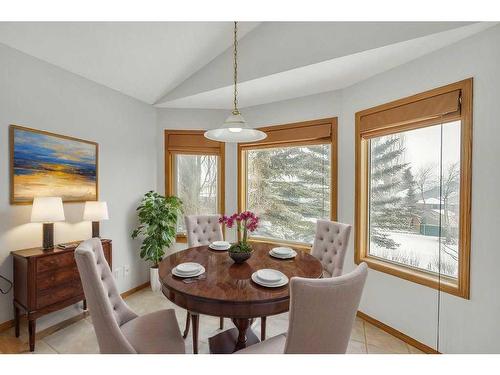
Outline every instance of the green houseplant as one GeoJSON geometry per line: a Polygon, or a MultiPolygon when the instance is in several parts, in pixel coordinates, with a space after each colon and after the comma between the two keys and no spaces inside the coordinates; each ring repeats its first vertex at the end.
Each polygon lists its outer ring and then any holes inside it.
{"type": "Polygon", "coordinates": [[[154,291],[158,291],[160,287],[158,276],[158,265],[165,254],[165,248],[169,247],[174,243],[176,235],[176,227],[179,216],[183,213],[182,201],[178,198],[174,196],[165,197],[153,191],[149,191],[144,196],[136,210],[138,214],[139,224],[137,228],[132,232],[132,239],[142,236],[142,242],[140,254],[141,258],[152,263],[150,270],[150,275],[151,287],[154,291]]]}

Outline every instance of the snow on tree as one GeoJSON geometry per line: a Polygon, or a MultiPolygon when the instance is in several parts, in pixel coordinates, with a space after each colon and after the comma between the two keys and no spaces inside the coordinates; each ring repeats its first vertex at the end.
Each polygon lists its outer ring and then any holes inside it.
{"type": "Polygon", "coordinates": [[[371,139],[371,157],[370,164],[371,168],[370,191],[370,239],[377,245],[389,249],[395,249],[399,246],[390,236],[389,231],[401,228],[401,205],[403,200],[399,193],[401,189],[401,174],[409,165],[402,161],[404,154],[404,138],[401,133],[377,138],[371,139]]]}

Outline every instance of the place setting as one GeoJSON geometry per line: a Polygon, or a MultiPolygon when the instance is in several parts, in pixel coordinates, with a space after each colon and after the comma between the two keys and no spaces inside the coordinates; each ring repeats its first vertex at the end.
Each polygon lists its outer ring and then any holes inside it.
{"type": "Polygon", "coordinates": [[[193,262],[185,262],[187,263],[182,263],[178,265],[172,269],[172,274],[177,277],[182,278],[183,283],[188,283],[192,282],[206,278],[205,269],[201,264],[193,262]]]}
{"type": "Polygon", "coordinates": [[[281,272],[277,270],[271,269],[262,269],[253,273],[251,277],[252,281],[261,286],[270,288],[274,288],[281,287],[288,284],[289,280],[287,276],[281,272]]]}
{"type": "Polygon", "coordinates": [[[225,241],[214,241],[208,245],[209,248],[216,251],[227,251],[231,246],[231,244],[229,242],[225,241]]]}
{"type": "Polygon", "coordinates": [[[297,255],[296,251],[289,247],[275,247],[269,251],[269,255],[274,258],[286,260],[287,259],[293,259],[297,255]]]}

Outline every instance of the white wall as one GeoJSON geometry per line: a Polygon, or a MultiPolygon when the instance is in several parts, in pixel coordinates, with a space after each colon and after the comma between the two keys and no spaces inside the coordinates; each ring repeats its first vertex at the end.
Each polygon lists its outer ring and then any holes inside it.
{"type": "MultiPolygon", "coordinates": [[[[125,291],[148,280],[147,266],[138,256],[139,243],[130,239],[130,234],[135,222],[135,207],[142,194],[156,187],[156,113],[152,107],[0,44],[0,148],[3,154],[0,165],[0,273],[12,279],[12,258],[9,254],[11,250],[37,246],[41,245],[41,224],[29,224],[31,206],[9,205],[9,156],[8,124],[16,124],[99,142],[99,198],[108,202],[111,220],[101,222],[101,236],[113,239],[113,267],[121,267],[126,264],[130,265],[131,272],[128,278],[121,277],[117,280],[120,291],[125,291]]],[[[82,221],[83,203],[64,204],[67,222],[55,224],[55,243],[89,238],[91,234],[91,223],[82,221]]],[[[0,295],[0,323],[12,318],[12,292],[7,295],[0,295]]]]}
{"type": "MultiPolygon", "coordinates": [[[[500,176],[498,142],[500,138],[498,92],[500,85],[500,27],[495,27],[484,32],[341,91],[242,109],[243,114],[252,126],[279,124],[335,116],[339,116],[339,221],[354,223],[354,113],[360,110],[470,77],[474,77],[474,127],[471,274],[471,300],[466,300],[442,293],[440,303],[440,351],[446,353],[500,353],[500,326],[497,321],[500,314],[500,300],[497,291],[500,280],[498,269],[500,258],[495,233],[500,224],[500,200],[497,193],[500,176]]],[[[395,277],[371,270],[360,309],[379,320],[432,347],[436,348],[438,319],[438,293],[434,290],[395,277]]],[[[224,111],[182,110],[159,110],[158,132],[168,128],[195,128],[204,129],[217,126],[228,113],[224,111]]],[[[226,210],[231,213],[236,206],[236,147],[226,146],[226,210]]],[[[354,268],[352,239],[345,265],[347,270],[354,268]]],[[[163,186],[163,176],[158,182],[163,186]]]]}
{"type": "MultiPolygon", "coordinates": [[[[500,353],[500,326],[497,321],[500,314],[500,299],[498,295],[500,254],[498,250],[496,234],[499,226],[500,200],[498,196],[498,184],[500,177],[498,142],[500,138],[498,92],[500,85],[500,26],[484,32],[410,63],[351,87],[343,91],[342,128],[340,139],[341,144],[354,145],[354,113],[359,110],[474,76],[474,107],[472,206],[471,285],[471,297],[469,301],[443,293],[441,294],[439,350],[446,353],[500,353]]],[[[430,345],[435,344],[434,324],[436,311],[436,293],[432,290],[388,275],[371,271],[361,307],[365,312],[430,345]]],[[[343,152],[339,168],[343,170],[340,204],[343,220],[354,222],[354,149],[343,152]]],[[[347,258],[352,261],[352,255],[347,258]]]]}

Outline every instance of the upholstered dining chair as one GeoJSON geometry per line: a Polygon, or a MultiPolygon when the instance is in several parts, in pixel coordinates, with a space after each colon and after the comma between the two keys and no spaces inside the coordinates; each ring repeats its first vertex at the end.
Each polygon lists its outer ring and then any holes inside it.
{"type": "Polygon", "coordinates": [[[181,354],[185,352],[185,347],[175,314],[174,309],[162,310],[141,316],[136,315],[126,304],[121,297],[118,291],[109,266],[105,259],[100,239],[94,238],[81,243],[75,251],[75,258],[80,275],[84,291],[101,353],[112,354],[123,354],[146,353],[150,354],[171,353],[181,354]]]}
{"type": "MultiPolygon", "coordinates": [[[[194,247],[207,245],[215,241],[223,241],[223,236],[222,227],[219,221],[220,215],[185,215],[185,222],[188,247],[194,247]]],[[[185,339],[189,332],[191,317],[189,310],[186,317],[186,323],[183,335],[185,339]]],[[[223,329],[224,323],[224,318],[220,316],[220,329],[223,329]]]]}
{"type": "Polygon", "coordinates": [[[348,274],[337,277],[318,279],[312,279],[295,277],[290,280],[290,305],[289,324],[287,333],[281,334],[246,348],[237,352],[237,354],[345,354],[348,346],[353,325],[367,275],[367,263],[361,263],[355,270],[348,274]]]}
{"type": "Polygon", "coordinates": [[[311,254],[321,262],[323,267],[323,277],[334,277],[342,275],[345,255],[346,253],[351,231],[351,225],[336,222],[327,220],[317,220],[316,228],[316,232],[311,252],[311,254]]]}

